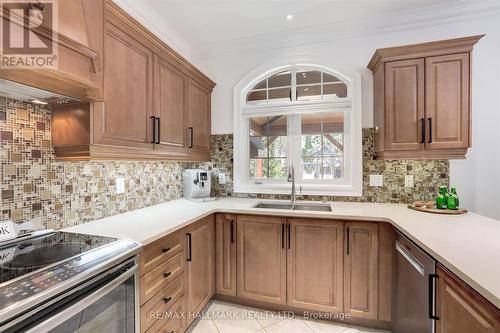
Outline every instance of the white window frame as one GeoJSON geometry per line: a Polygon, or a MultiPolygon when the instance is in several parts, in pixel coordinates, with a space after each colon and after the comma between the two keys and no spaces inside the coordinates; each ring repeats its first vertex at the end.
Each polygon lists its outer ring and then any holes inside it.
{"type": "MultiPolygon", "coordinates": [[[[304,113],[324,113],[344,110],[344,136],[345,140],[344,169],[344,176],[341,181],[324,180],[303,181],[297,180],[296,186],[299,194],[312,195],[362,196],[362,162],[361,117],[361,77],[359,72],[345,72],[345,74],[322,65],[297,62],[279,66],[272,66],[269,70],[260,71],[260,75],[255,73],[258,69],[250,73],[234,87],[234,173],[233,192],[238,193],[284,194],[290,193],[290,184],[285,180],[268,179],[260,180],[251,179],[249,172],[249,125],[248,118],[254,116],[272,116],[285,114],[290,117],[297,117],[304,113]],[[304,69],[321,71],[335,76],[343,81],[347,86],[347,97],[338,99],[315,101],[299,101],[280,103],[247,104],[246,100],[248,91],[265,78],[282,71],[304,69]]],[[[301,138],[300,127],[297,128],[298,121],[288,121],[287,147],[301,145],[301,138]]],[[[295,156],[297,149],[288,149],[288,165],[294,160],[300,161],[301,156],[295,156]]],[[[302,172],[301,165],[294,165],[296,176],[302,172]]],[[[292,80],[296,79],[292,75],[292,80]]]]}

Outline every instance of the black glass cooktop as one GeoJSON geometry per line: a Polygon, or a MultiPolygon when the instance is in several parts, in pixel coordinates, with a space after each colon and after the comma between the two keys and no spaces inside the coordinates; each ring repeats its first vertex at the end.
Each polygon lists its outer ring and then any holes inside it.
{"type": "Polygon", "coordinates": [[[31,272],[70,258],[106,244],[116,241],[115,238],[97,236],[63,232],[54,232],[54,233],[36,238],[28,239],[2,247],[0,242],[0,285],[6,282],[17,278],[31,272]]]}

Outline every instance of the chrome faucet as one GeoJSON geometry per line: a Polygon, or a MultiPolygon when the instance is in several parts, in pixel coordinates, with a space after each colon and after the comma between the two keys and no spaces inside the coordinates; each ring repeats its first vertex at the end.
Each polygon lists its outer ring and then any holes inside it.
{"type": "Polygon", "coordinates": [[[291,194],[291,203],[294,204],[295,202],[296,191],[295,184],[295,179],[294,168],[292,164],[289,168],[288,177],[287,176],[287,181],[292,183],[291,194]]]}

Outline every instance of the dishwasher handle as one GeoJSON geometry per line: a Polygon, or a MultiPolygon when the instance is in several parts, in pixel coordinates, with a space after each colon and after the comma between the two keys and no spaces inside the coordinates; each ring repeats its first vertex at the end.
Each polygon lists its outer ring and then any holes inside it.
{"type": "Polygon", "coordinates": [[[429,318],[435,320],[439,320],[439,318],[436,313],[436,280],[440,277],[436,274],[429,274],[429,286],[428,290],[429,294],[428,296],[429,302],[429,318]]]}
{"type": "Polygon", "coordinates": [[[398,252],[419,272],[422,276],[425,276],[425,272],[424,265],[419,262],[411,253],[407,251],[403,245],[401,245],[396,239],[395,243],[395,247],[398,252]]]}

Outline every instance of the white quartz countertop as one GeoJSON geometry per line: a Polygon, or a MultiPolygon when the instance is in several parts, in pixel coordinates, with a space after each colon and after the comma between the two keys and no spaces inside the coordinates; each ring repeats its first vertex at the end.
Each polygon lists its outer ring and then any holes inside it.
{"type": "Polygon", "coordinates": [[[241,214],[272,215],[335,219],[377,221],[390,223],[403,233],[496,306],[500,308],[500,221],[469,212],[463,215],[439,215],[414,211],[401,204],[359,203],[337,202],[332,203],[332,212],[295,211],[252,208],[260,199],[223,199],[202,203],[180,199],[67,228],[63,231],[131,239],[146,245],[162,237],[182,228],[203,217],[218,212],[241,214]]]}

